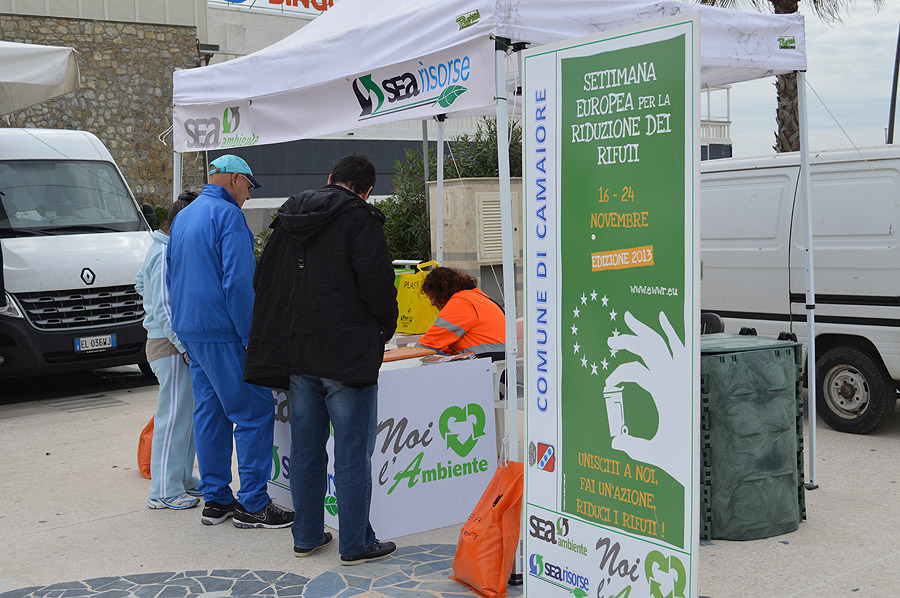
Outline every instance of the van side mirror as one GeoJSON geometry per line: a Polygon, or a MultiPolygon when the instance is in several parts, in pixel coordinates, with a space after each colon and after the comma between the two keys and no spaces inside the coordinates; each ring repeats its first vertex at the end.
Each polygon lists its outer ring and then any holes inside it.
{"type": "Polygon", "coordinates": [[[147,222],[150,226],[152,230],[157,230],[157,221],[156,212],[154,206],[148,203],[142,203],[142,212],[147,222]]]}

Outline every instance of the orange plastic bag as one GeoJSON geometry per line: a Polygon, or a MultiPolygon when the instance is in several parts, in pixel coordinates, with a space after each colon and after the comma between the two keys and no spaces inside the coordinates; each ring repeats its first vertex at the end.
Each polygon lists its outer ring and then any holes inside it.
{"type": "Polygon", "coordinates": [[[154,419],[152,416],[149,423],[145,426],[140,435],[138,449],[138,466],[141,473],[146,479],[151,479],[151,470],[150,466],[151,462],[152,441],[154,428],[154,419]]]}
{"type": "Polygon", "coordinates": [[[508,462],[499,467],[466,523],[462,527],[454,560],[452,579],[465,585],[485,598],[506,597],[507,582],[513,566],[519,541],[524,469],[522,462],[508,462]]]}

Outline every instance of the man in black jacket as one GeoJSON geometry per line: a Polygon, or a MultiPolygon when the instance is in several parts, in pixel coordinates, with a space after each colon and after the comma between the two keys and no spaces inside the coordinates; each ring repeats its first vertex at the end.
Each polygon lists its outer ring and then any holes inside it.
{"type": "Polygon", "coordinates": [[[256,296],[244,374],[246,382],[276,388],[289,388],[291,432],[291,459],[290,480],[295,518],[292,529],[295,556],[305,557],[332,542],[331,532],[324,531],[324,502],[327,480],[326,443],[332,423],[335,440],[335,480],[340,531],[339,550],[342,564],[353,565],[388,556],[396,550],[395,543],[377,541],[369,521],[371,494],[371,456],[374,450],[377,425],[377,381],[385,344],[394,333],[398,314],[393,268],[383,228],[384,215],[366,201],[375,181],[375,168],[365,156],[345,156],[333,168],[326,187],[292,196],[278,211],[271,235],[253,277],[256,296]]]}

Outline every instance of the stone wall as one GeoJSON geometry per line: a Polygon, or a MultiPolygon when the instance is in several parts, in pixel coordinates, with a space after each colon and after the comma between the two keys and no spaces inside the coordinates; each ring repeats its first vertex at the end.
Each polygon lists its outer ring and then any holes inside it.
{"type": "MultiPolygon", "coordinates": [[[[170,132],[165,145],[157,138],[172,124],[172,73],[177,68],[192,68],[198,64],[197,36],[195,27],[0,14],[0,40],[74,47],[77,51],[82,85],[79,90],[0,118],[0,126],[81,129],[95,133],[107,147],[118,164],[138,201],[161,205],[171,202],[173,151],[170,132]]],[[[201,188],[204,178],[203,153],[187,153],[183,161],[183,188],[201,188]]]]}

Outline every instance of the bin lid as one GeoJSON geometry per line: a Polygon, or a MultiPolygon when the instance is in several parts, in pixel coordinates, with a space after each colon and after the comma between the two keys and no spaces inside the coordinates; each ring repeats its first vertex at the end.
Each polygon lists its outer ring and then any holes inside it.
{"type": "Polygon", "coordinates": [[[742,335],[731,333],[714,333],[700,336],[701,342],[701,355],[706,355],[770,349],[775,348],[785,348],[795,346],[801,346],[800,342],[786,340],[782,341],[772,338],[750,335],[742,335]]]}

